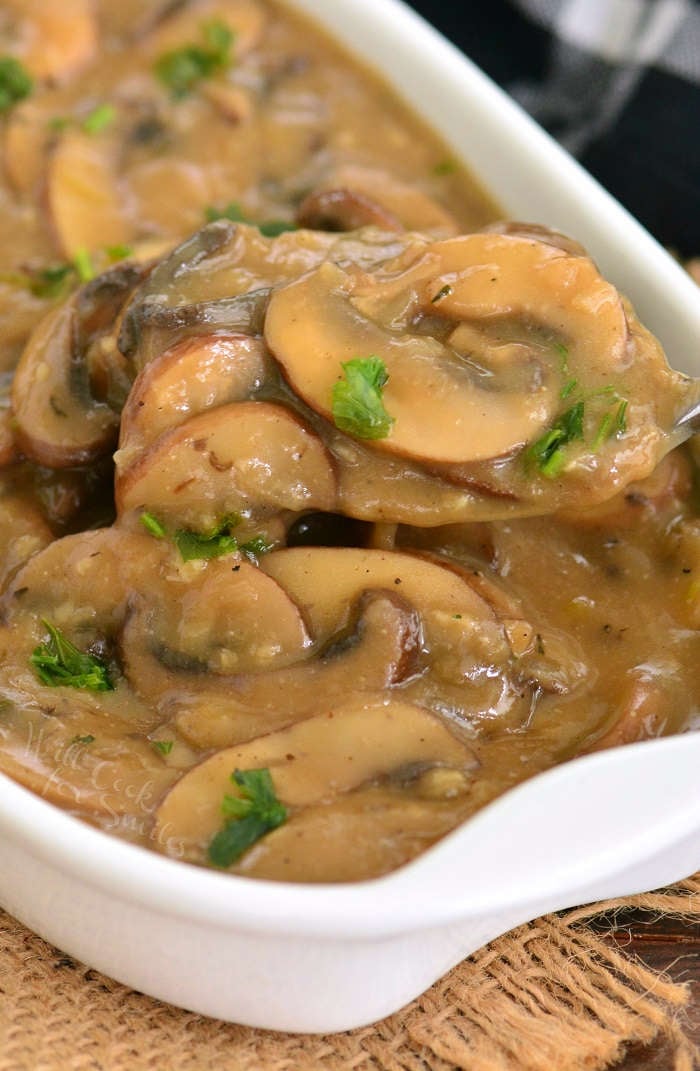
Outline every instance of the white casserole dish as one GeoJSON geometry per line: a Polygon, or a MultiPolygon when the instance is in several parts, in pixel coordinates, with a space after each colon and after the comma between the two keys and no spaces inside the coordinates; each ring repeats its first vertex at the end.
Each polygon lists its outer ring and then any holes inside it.
{"type": "MultiPolygon", "coordinates": [[[[630,894],[679,879],[700,868],[700,733],[595,754],[560,767],[511,791],[409,866],[383,879],[345,886],[295,886],[227,876],[168,860],[97,832],[0,776],[0,904],[69,954],[142,991],[195,1011],[246,1024],[289,1031],[339,1031],[371,1022],[401,1007],[464,956],[507,929],[544,912],[603,897],[630,894]]],[[[674,365],[699,375],[700,293],[669,256],[599,187],[459,53],[397,0],[293,0],[292,6],[309,13],[385,74],[399,92],[438,129],[514,218],[534,220],[568,232],[586,244],[606,274],[635,302],[643,320],[660,336],[674,365]]]]}

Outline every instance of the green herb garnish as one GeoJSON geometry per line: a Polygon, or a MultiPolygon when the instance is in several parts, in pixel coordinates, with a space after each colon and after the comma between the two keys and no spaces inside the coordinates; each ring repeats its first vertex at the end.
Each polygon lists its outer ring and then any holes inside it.
{"type": "Polygon", "coordinates": [[[287,810],[277,798],[269,769],[237,770],[231,775],[231,781],[241,789],[238,796],[224,795],[222,810],[226,823],[223,829],[214,836],[208,849],[210,863],[222,868],[228,868],[249,848],[267,833],[282,825],[287,820],[287,810]]]}
{"type": "Polygon", "coordinates": [[[452,292],[452,286],[446,283],[435,295],[431,300],[431,304],[435,304],[439,302],[447,296],[449,296],[452,292]]]}
{"type": "Polygon", "coordinates": [[[89,282],[96,274],[89,251],[81,247],[75,254],[73,261],[49,266],[34,270],[28,270],[23,274],[18,274],[15,281],[26,288],[38,298],[55,300],[65,298],[77,284],[89,282]]]}
{"type": "Polygon", "coordinates": [[[345,378],[334,385],[332,395],[332,411],[335,425],[341,430],[362,439],[375,440],[385,438],[389,433],[394,420],[386,411],[382,398],[383,389],[389,378],[384,362],[377,356],[371,355],[366,358],[356,358],[341,364],[345,378]]]}
{"type": "Polygon", "coordinates": [[[235,514],[228,515],[214,528],[204,533],[188,529],[179,529],[171,533],[154,514],[144,511],[140,517],[140,521],[149,534],[159,539],[167,538],[172,540],[180,552],[183,561],[212,559],[239,551],[248,557],[257,558],[271,550],[272,546],[262,535],[254,536],[241,545],[231,531],[241,523],[241,517],[235,514]]]}
{"type": "Polygon", "coordinates": [[[620,436],[626,432],[627,428],[627,420],[628,400],[622,399],[619,404],[615,416],[613,430],[613,434],[620,436]]]}
{"type": "Polygon", "coordinates": [[[240,545],[241,552],[250,558],[257,558],[269,552],[272,548],[272,544],[268,543],[266,539],[262,536],[255,536],[246,542],[240,545]]]}
{"type": "Polygon", "coordinates": [[[537,466],[543,475],[553,479],[559,474],[564,466],[566,459],[563,448],[573,441],[583,439],[584,401],[579,401],[561,415],[550,429],[526,450],[526,462],[537,466]]]}
{"type": "Polygon", "coordinates": [[[140,517],[141,522],[145,529],[153,536],[160,539],[166,538],[167,532],[165,528],[151,512],[143,512],[140,517]]]}
{"type": "Polygon", "coordinates": [[[226,68],[231,62],[230,51],[234,38],[234,33],[224,22],[213,21],[202,24],[202,43],[193,43],[163,54],[156,62],[154,69],[156,76],[170,91],[174,99],[181,99],[190,93],[198,83],[226,68]]]}
{"type": "Polygon", "coordinates": [[[89,251],[86,248],[82,247],[75,251],[72,263],[75,271],[81,283],[85,283],[91,281],[95,275],[95,271],[89,251]]]}
{"type": "Polygon", "coordinates": [[[33,79],[23,65],[16,58],[9,56],[1,56],[0,61],[0,112],[6,111],[19,101],[29,96],[33,88],[33,79]]]}
{"type": "Polygon", "coordinates": [[[116,117],[116,110],[113,105],[106,103],[101,103],[83,120],[82,127],[87,134],[95,135],[102,132],[113,123],[116,117]]]}
{"type": "Polygon", "coordinates": [[[281,235],[282,233],[295,231],[299,229],[295,223],[282,220],[255,221],[246,216],[239,202],[231,202],[222,209],[218,209],[214,206],[205,207],[205,217],[208,222],[224,219],[257,227],[263,236],[272,238],[281,235]]]}
{"type": "Polygon", "coordinates": [[[445,159],[438,162],[433,168],[434,175],[441,177],[447,176],[455,173],[457,169],[457,165],[455,161],[451,159],[445,159]]]}
{"type": "Polygon", "coordinates": [[[78,735],[74,736],[70,742],[72,746],[73,745],[78,744],[83,745],[87,745],[95,741],[95,737],[91,734],[86,735],[78,735]]]}
{"type": "Polygon", "coordinates": [[[577,379],[569,379],[562,388],[560,392],[560,397],[563,401],[572,394],[577,389],[579,384],[577,379]]]}
{"type": "Polygon", "coordinates": [[[568,362],[569,358],[569,352],[567,347],[562,343],[558,342],[554,344],[555,351],[560,359],[561,365],[561,369],[564,374],[568,374],[569,368],[568,362]]]}
{"type": "Polygon", "coordinates": [[[205,217],[208,222],[213,222],[220,219],[227,219],[233,222],[247,222],[246,216],[238,202],[231,202],[223,208],[218,210],[215,206],[207,206],[204,211],[205,217]]]}
{"type": "Polygon", "coordinates": [[[297,225],[291,222],[273,219],[272,220],[255,223],[252,225],[257,226],[263,236],[273,238],[287,232],[292,232],[298,230],[297,225]]]}
{"type": "Polygon", "coordinates": [[[38,297],[48,299],[56,299],[65,297],[75,284],[75,270],[72,264],[59,264],[41,269],[27,275],[27,285],[32,294],[38,297]]]}
{"type": "Polygon", "coordinates": [[[108,691],[114,688],[110,680],[107,667],[99,658],[80,651],[54,626],[44,619],[43,624],[49,633],[49,640],[35,648],[30,660],[41,683],[50,687],[65,686],[94,691],[108,691]]]}
{"type": "Polygon", "coordinates": [[[175,742],[171,740],[156,740],[151,742],[154,749],[164,756],[168,756],[171,752],[175,742]]]}
{"type": "Polygon", "coordinates": [[[195,560],[207,560],[223,556],[238,551],[238,543],[235,537],[230,534],[231,521],[226,520],[218,527],[207,533],[199,533],[185,529],[179,529],[174,533],[173,538],[184,562],[195,560]]]}
{"type": "Polygon", "coordinates": [[[614,436],[618,437],[624,433],[627,427],[626,418],[628,403],[627,399],[621,399],[619,403],[614,411],[609,411],[603,416],[601,420],[592,444],[592,449],[595,451],[599,449],[603,443],[614,436]]]}
{"type": "Polygon", "coordinates": [[[116,262],[125,259],[131,256],[134,251],[132,246],[125,244],[119,244],[105,247],[105,252],[111,262],[116,262]]]}

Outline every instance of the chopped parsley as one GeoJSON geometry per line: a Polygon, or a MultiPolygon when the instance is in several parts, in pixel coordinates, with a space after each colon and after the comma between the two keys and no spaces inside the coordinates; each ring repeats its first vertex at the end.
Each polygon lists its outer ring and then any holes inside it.
{"type": "Polygon", "coordinates": [[[134,251],[132,246],[125,244],[119,244],[105,247],[105,252],[110,261],[115,262],[131,257],[134,251]]]}
{"type": "Polygon", "coordinates": [[[95,738],[91,733],[86,735],[78,735],[74,736],[70,742],[73,745],[79,744],[82,745],[87,745],[94,742],[95,738]]]}
{"type": "Polygon", "coordinates": [[[224,795],[221,810],[225,820],[224,828],[215,835],[209,844],[208,855],[210,862],[217,867],[227,868],[237,861],[244,852],[266,834],[283,824],[288,817],[286,808],[277,798],[269,769],[235,770],[230,779],[240,790],[240,795],[224,795]]]}
{"type": "Polygon", "coordinates": [[[569,370],[569,352],[567,347],[562,343],[558,342],[554,344],[555,351],[561,360],[561,369],[564,374],[568,374],[569,370]]]}
{"type": "Polygon", "coordinates": [[[149,512],[143,512],[140,518],[141,522],[147,531],[153,536],[160,539],[166,538],[167,532],[165,528],[155,516],[149,512]]]}
{"type": "Polygon", "coordinates": [[[156,740],[151,742],[154,749],[164,756],[168,756],[171,752],[175,742],[171,740],[156,740]]]}
{"type": "Polygon", "coordinates": [[[289,221],[271,219],[273,220],[254,223],[264,237],[274,238],[284,233],[298,230],[297,225],[289,221]]]}
{"type": "Polygon", "coordinates": [[[75,252],[72,264],[73,268],[77,275],[80,282],[85,283],[91,281],[95,276],[95,271],[89,251],[85,247],[81,247],[75,252]]]}
{"type": "Polygon", "coordinates": [[[174,99],[181,99],[191,93],[197,84],[228,67],[231,61],[230,51],[234,40],[234,32],[223,22],[215,20],[203,24],[201,28],[202,34],[202,43],[192,43],[163,54],[156,62],[154,70],[157,77],[170,91],[174,99]]]}
{"type": "Polygon", "coordinates": [[[530,446],[526,452],[526,461],[537,466],[543,475],[553,479],[561,472],[566,460],[563,448],[574,440],[583,440],[584,401],[579,401],[560,416],[550,429],[530,446]]]}
{"type": "Polygon", "coordinates": [[[205,217],[208,222],[213,222],[220,219],[227,219],[233,222],[247,222],[246,216],[238,202],[231,202],[223,208],[218,210],[215,206],[207,206],[204,211],[205,217]]]}
{"type": "Polygon", "coordinates": [[[94,691],[108,691],[114,688],[109,676],[107,666],[97,657],[80,651],[54,626],[44,619],[43,624],[49,633],[49,640],[36,647],[30,659],[40,683],[50,687],[65,686],[94,691]]]}
{"type": "Polygon", "coordinates": [[[235,514],[228,515],[214,528],[204,533],[188,529],[178,529],[171,533],[153,513],[144,511],[139,518],[143,526],[156,539],[171,539],[178,549],[183,561],[214,559],[238,551],[250,558],[257,558],[271,550],[272,546],[263,535],[254,536],[242,544],[230,531],[241,523],[241,518],[235,514]]]}
{"type": "Polygon", "coordinates": [[[618,437],[626,432],[627,424],[626,417],[628,405],[627,399],[621,399],[618,404],[615,410],[610,410],[602,417],[592,444],[592,448],[594,451],[599,449],[605,441],[613,437],[618,437]]]}
{"type": "Polygon", "coordinates": [[[229,532],[231,525],[229,521],[224,521],[221,525],[207,533],[199,533],[186,529],[178,529],[173,536],[173,540],[179,551],[183,561],[214,559],[232,553],[238,550],[238,543],[236,538],[229,532]]]}
{"type": "Polygon", "coordinates": [[[240,545],[241,552],[250,558],[257,558],[269,552],[272,548],[272,544],[268,543],[266,539],[262,536],[255,536],[246,542],[240,545]]]}
{"type": "Polygon", "coordinates": [[[33,87],[33,80],[27,70],[16,58],[9,56],[1,56],[0,61],[0,113],[8,110],[15,104],[31,94],[33,87]]]}
{"type": "MultiPolygon", "coordinates": [[[[536,465],[544,476],[554,479],[562,470],[566,462],[564,447],[576,440],[584,440],[584,400],[579,400],[559,417],[552,427],[526,450],[525,459],[527,465],[536,465]]],[[[627,428],[627,417],[628,401],[620,396],[614,386],[608,386],[586,396],[588,401],[602,397],[607,399],[605,405],[612,406],[603,415],[590,445],[591,451],[596,452],[610,438],[622,436],[627,428]]],[[[578,380],[569,380],[560,393],[562,400],[578,388],[578,380]]]]}
{"type": "Polygon", "coordinates": [[[384,362],[374,354],[366,358],[356,358],[341,364],[345,378],[334,384],[332,395],[332,409],[334,424],[341,430],[358,438],[376,440],[387,437],[394,421],[384,407],[382,396],[383,389],[389,378],[384,362]]]}
{"type": "Polygon", "coordinates": [[[106,103],[102,103],[90,112],[87,117],[83,120],[82,127],[85,132],[92,135],[100,133],[109,127],[114,121],[116,117],[116,110],[113,105],[106,103]]]}
{"type": "Polygon", "coordinates": [[[614,420],[613,429],[613,434],[617,435],[621,435],[625,433],[627,429],[627,420],[628,400],[624,399],[621,399],[617,408],[614,420]]]}
{"type": "Polygon", "coordinates": [[[65,297],[75,285],[75,270],[72,264],[67,264],[50,265],[28,275],[27,284],[29,290],[37,297],[48,299],[57,299],[65,297]]]}
{"type": "Polygon", "coordinates": [[[205,208],[205,218],[209,223],[221,219],[227,219],[233,222],[243,223],[257,227],[264,237],[276,237],[283,233],[299,230],[297,225],[291,222],[282,220],[255,221],[246,216],[239,202],[231,202],[221,210],[212,205],[205,208]]]}

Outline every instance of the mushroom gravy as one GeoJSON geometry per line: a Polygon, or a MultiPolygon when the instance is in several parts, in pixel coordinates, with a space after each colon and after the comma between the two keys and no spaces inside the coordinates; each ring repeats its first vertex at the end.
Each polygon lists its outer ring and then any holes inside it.
{"type": "Polygon", "coordinates": [[[668,367],[657,343],[576,242],[534,225],[496,223],[497,208],[380,82],[302,19],[260,0],[101,4],[64,0],[60,12],[37,0],[12,0],[0,16],[0,50],[19,59],[35,84],[3,111],[0,215],[0,770],[93,825],[180,859],[271,880],[348,881],[379,875],[408,861],[508,787],[573,756],[697,726],[700,535],[694,457],[672,431],[693,387],[668,367]]]}

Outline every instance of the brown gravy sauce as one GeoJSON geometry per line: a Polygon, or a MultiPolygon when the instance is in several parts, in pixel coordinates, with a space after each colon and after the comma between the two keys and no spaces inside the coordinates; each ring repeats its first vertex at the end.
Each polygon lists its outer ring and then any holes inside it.
{"type": "Polygon", "coordinates": [[[33,91],[0,115],[0,769],[38,794],[105,831],[187,861],[269,879],[348,882],[384,873],[408,861],[506,789],[575,755],[696,728],[700,677],[700,538],[695,457],[672,433],[690,386],[668,368],[658,344],[576,243],[533,225],[497,224],[498,209],[436,138],[368,71],[303,19],[264,0],[161,3],[11,0],[0,17],[0,55],[16,57],[33,78],[33,91]],[[348,429],[336,410],[336,385],[351,380],[342,365],[372,358],[381,372],[348,429]],[[370,408],[381,427],[377,438],[357,430],[370,408]]]}

